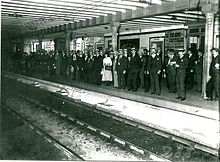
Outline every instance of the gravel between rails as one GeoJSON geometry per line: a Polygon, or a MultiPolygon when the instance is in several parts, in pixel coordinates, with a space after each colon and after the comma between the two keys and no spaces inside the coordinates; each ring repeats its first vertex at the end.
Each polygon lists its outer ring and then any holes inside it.
{"type": "Polygon", "coordinates": [[[76,152],[82,157],[86,160],[126,160],[126,161],[130,160],[134,161],[139,160],[152,160],[144,158],[140,155],[136,155],[124,150],[117,146],[106,142],[84,130],[81,130],[73,125],[53,115],[35,107],[29,103],[17,97],[12,97],[12,96],[5,101],[6,105],[20,113],[24,116],[28,117],[32,122],[40,127],[46,131],[52,136],[71,149],[76,152]]]}

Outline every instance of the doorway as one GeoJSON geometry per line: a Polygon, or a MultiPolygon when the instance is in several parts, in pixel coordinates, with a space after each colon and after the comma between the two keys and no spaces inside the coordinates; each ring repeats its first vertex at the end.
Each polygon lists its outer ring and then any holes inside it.
{"type": "Polygon", "coordinates": [[[164,65],[164,37],[153,37],[149,39],[151,40],[150,41],[149,45],[150,45],[149,49],[152,48],[153,48],[157,49],[160,56],[162,60],[162,65],[164,65]]]}

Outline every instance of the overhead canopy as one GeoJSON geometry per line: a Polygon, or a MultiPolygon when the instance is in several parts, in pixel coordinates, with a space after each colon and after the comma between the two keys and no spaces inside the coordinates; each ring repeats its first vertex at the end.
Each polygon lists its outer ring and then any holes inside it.
{"type": "Polygon", "coordinates": [[[194,0],[1,0],[2,31],[10,33],[14,35],[19,34],[32,33],[36,33],[43,30],[47,33],[57,31],[59,30],[53,30],[56,26],[65,25],[65,29],[73,30],[75,34],[81,35],[87,33],[87,35],[102,34],[102,35],[110,30],[110,23],[113,21],[117,21],[121,22],[121,30],[133,30],[145,28],[152,28],[152,26],[156,27],[179,24],[183,24],[187,21],[201,21],[206,19],[201,11],[197,11],[200,6],[205,0],[194,0]]]}

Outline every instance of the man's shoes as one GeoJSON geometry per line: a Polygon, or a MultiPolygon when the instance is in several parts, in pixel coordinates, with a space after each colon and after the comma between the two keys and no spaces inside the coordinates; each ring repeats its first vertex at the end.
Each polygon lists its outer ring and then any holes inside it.
{"type": "Polygon", "coordinates": [[[131,91],[131,89],[128,89],[128,91],[131,91]]]}
{"type": "Polygon", "coordinates": [[[176,99],[182,99],[182,97],[176,97],[176,99]]]}
{"type": "Polygon", "coordinates": [[[137,90],[138,89],[134,89],[133,91],[132,89],[132,92],[136,92],[137,90]]]}
{"type": "Polygon", "coordinates": [[[182,101],[186,100],[186,98],[181,98],[181,102],[182,101]]]}
{"type": "Polygon", "coordinates": [[[210,101],[212,99],[209,97],[207,97],[203,100],[210,101]]]}
{"type": "Polygon", "coordinates": [[[155,92],[151,92],[151,94],[155,94],[155,92]]]}

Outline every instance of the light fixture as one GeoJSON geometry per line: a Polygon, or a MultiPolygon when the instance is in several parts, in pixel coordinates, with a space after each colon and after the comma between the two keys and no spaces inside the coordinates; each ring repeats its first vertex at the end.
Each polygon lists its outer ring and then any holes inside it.
{"type": "Polygon", "coordinates": [[[176,16],[172,16],[171,20],[177,20],[177,17],[176,16]]]}
{"type": "Polygon", "coordinates": [[[23,15],[15,13],[11,14],[8,14],[9,17],[14,17],[18,18],[19,17],[23,17],[23,15]]]}
{"type": "Polygon", "coordinates": [[[140,3],[152,4],[152,0],[139,0],[140,3]]]}
{"type": "Polygon", "coordinates": [[[107,30],[108,28],[109,27],[105,26],[104,29],[107,30]]]}
{"type": "Polygon", "coordinates": [[[125,28],[125,30],[129,30],[129,28],[125,28]]]}

